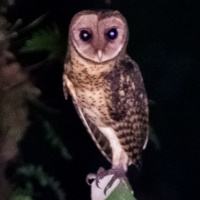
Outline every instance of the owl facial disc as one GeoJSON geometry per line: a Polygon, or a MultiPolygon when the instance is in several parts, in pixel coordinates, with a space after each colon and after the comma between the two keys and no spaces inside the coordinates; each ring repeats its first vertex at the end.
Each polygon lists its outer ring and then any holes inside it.
{"type": "Polygon", "coordinates": [[[120,13],[115,11],[112,16],[105,16],[101,13],[81,14],[76,14],[72,20],[70,27],[69,37],[70,43],[71,41],[72,46],[79,55],[85,59],[98,63],[106,62],[113,59],[118,56],[121,52],[125,51],[128,38],[128,29],[126,21],[120,13]]]}

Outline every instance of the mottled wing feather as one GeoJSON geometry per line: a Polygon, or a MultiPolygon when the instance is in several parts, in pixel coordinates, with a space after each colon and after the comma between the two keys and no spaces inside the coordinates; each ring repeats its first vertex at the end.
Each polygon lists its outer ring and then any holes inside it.
{"type": "Polygon", "coordinates": [[[131,162],[139,167],[141,163],[141,152],[143,148],[146,144],[148,136],[148,108],[147,97],[143,82],[142,76],[136,63],[127,56],[122,60],[117,63],[114,68],[105,78],[105,84],[104,84],[107,102],[108,109],[110,116],[113,121],[112,125],[118,137],[123,148],[127,153],[131,162]]]}
{"type": "Polygon", "coordinates": [[[67,101],[68,98],[68,89],[67,84],[66,75],[63,75],[63,90],[64,96],[67,101]]]}
{"type": "MultiPolygon", "coordinates": [[[[77,104],[73,98],[73,103],[75,107],[78,114],[86,128],[91,137],[101,152],[109,162],[112,162],[112,152],[109,141],[107,139],[99,130],[97,126],[94,125],[82,111],[80,107],[77,104]]],[[[63,78],[63,90],[65,99],[68,93],[67,82],[66,84],[67,79],[63,78]]]]}
{"type": "Polygon", "coordinates": [[[112,160],[112,152],[109,141],[108,140],[101,132],[96,125],[94,125],[82,111],[76,104],[74,101],[74,105],[82,121],[91,137],[100,151],[111,164],[112,160]]]}

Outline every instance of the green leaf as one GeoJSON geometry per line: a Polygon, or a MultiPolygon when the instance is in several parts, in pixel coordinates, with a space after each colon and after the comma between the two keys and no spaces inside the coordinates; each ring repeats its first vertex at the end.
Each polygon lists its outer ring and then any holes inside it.
{"type": "Polygon", "coordinates": [[[11,200],[34,200],[32,197],[33,193],[32,189],[30,190],[26,188],[22,188],[20,187],[16,189],[15,189],[12,194],[10,198],[8,199],[11,200]]]}
{"type": "Polygon", "coordinates": [[[14,195],[10,200],[32,200],[34,199],[30,196],[25,194],[16,194],[18,195],[14,195]]]}
{"type": "Polygon", "coordinates": [[[23,166],[17,169],[16,177],[17,183],[15,183],[15,188],[13,192],[12,197],[8,200],[34,200],[34,198],[35,194],[43,196],[42,195],[43,189],[46,188],[50,188],[56,196],[58,200],[63,200],[65,199],[65,195],[61,188],[60,187],[60,183],[46,173],[41,166],[27,165],[28,166],[23,166]],[[26,185],[22,184],[24,186],[19,186],[21,181],[23,183],[24,179],[26,181],[26,185]]]}
{"type": "Polygon", "coordinates": [[[135,196],[134,198],[134,193],[133,191],[128,184],[124,181],[122,182],[121,180],[120,183],[118,185],[106,199],[107,200],[136,200],[135,196]]]}
{"type": "Polygon", "coordinates": [[[27,40],[24,47],[21,50],[21,52],[25,53],[34,52],[39,52],[44,51],[48,52],[50,57],[55,56],[56,56],[61,47],[60,36],[60,34],[57,26],[55,25],[54,24],[54,28],[46,27],[48,28],[40,29],[35,32],[33,32],[31,39],[27,40]]]}

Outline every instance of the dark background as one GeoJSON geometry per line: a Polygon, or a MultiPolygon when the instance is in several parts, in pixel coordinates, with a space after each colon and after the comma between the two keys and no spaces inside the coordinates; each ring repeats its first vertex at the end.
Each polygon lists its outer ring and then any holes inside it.
{"type": "MultiPolygon", "coordinates": [[[[200,128],[199,124],[200,114],[200,78],[199,60],[200,46],[200,2],[196,0],[122,0],[112,0],[111,5],[107,5],[101,0],[94,1],[90,0],[47,0],[19,0],[9,9],[8,18],[12,23],[21,17],[26,25],[45,12],[50,11],[51,20],[56,21],[62,34],[63,40],[66,44],[67,33],[70,20],[75,13],[84,9],[99,9],[106,8],[119,10],[127,19],[130,31],[130,36],[127,53],[139,64],[144,80],[148,96],[154,103],[150,108],[150,121],[156,135],[159,139],[160,149],[156,149],[155,145],[150,142],[144,153],[144,162],[142,172],[137,184],[136,191],[139,200],[177,200],[200,199],[199,185],[200,142],[200,128]]],[[[68,162],[57,156],[56,152],[50,154],[47,146],[43,143],[40,135],[39,126],[33,126],[29,129],[20,145],[21,154],[26,162],[42,164],[47,171],[55,175],[60,181],[67,195],[67,199],[89,199],[89,187],[85,182],[86,175],[91,172],[96,172],[100,166],[109,167],[109,164],[98,151],[75,111],[70,99],[65,102],[62,92],[62,62],[52,63],[33,74],[35,85],[41,89],[42,93],[41,101],[59,112],[49,113],[46,117],[53,123],[72,156],[72,161],[68,162]]],[[[39,60],[40,56],[32,58],[19,56],[19,60],[26,65],[34,63],[34,59],[39,60]]]]}

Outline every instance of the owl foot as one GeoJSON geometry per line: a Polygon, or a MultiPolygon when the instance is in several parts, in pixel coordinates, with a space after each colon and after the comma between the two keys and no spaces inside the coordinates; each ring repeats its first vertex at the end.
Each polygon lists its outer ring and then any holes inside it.
{"type": "Polygon", "coordinates": [[[106,193],[106,191],[110,188],[111,188],[114,182],[118,179],[122,180],[122,179],[128,182],[128,180],[126,176],[126,174],[122,166],[115,166],[117,167],[113,167],[112,169],[106,171],[104,170],[105,171],[100,171],[98,175],[97,173],[96,183],[98,187],[98,184],[99,180],[103,178],[108,175],[113,175],[111,179],[108,183],[104,190],[105,195],[106,193]]]}
{"type": "Polygon", "coordinates": [[[95,180],[96,180],[97,175],[93,173],[89,173],[86,177],[86,183],[91,186],[92,182],[95,180]]]}
{"type": "Polygon", "coordinates": [[[92,185],[91,184],[95,179],[96,181],[97,188],[98,186],[100,188],[98,184],[99,184],[99,180],[105,177],[106,175],[106,173],[103,177],[103,172],[107,172],[106,171],[103,167],[100,167],[97,172],[97,174],[91,173],[89,173],[86,177],[86,181],[88,185],[92,185]],[[99,179],[98,176],[101,175],[101,176],[99,179]],[[98,182],[97,180],[98,178],[98,182]]]}
{"type": "Polygon", "coordinates": [[[97,174],[91,174],[93,173],[88,174],[86,178],[86,182],[90,185],[92,184],[90,182],[94,180],[96,181],[96,186],[101,189],[99,186],[99,184],[100,180],[101,180],[105,177],[111,175],[113,175],[111,179],[107,184],[104,190],[105,195],[106,193],[106,191],[110,188],[111,188],[114,182],[118,179],[122,179],[128,182],[128,180],[126,176],[125,172],[122,166],[118,166],[114,167],[112,169],[106,170],[105,169],[101,167],[97,172],[97,174]]]}

